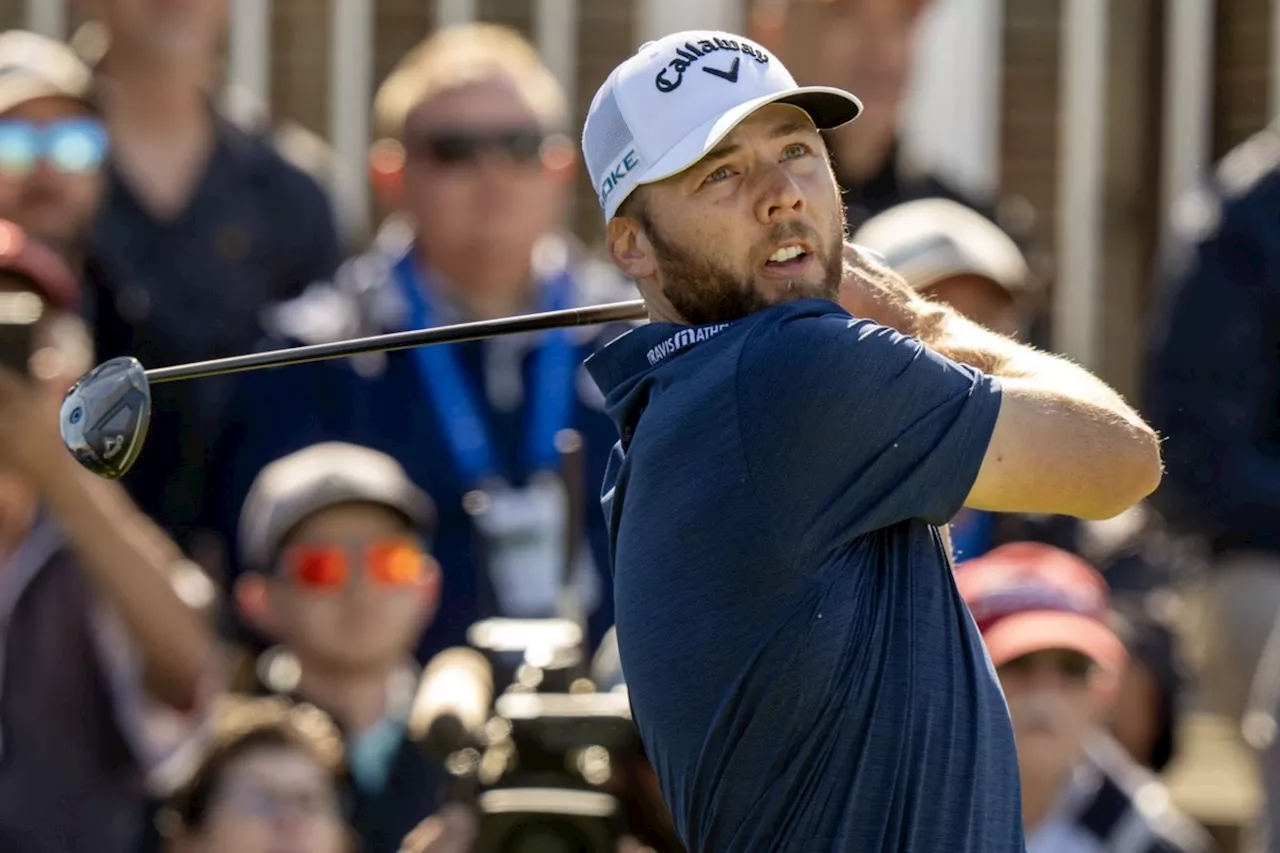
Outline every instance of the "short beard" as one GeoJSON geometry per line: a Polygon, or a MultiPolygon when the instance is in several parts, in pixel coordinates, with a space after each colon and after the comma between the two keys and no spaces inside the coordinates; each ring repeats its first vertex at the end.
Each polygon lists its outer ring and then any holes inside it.
{"type": "MultiPolygon", "coordinates": [[[[817,284],[799,280],[787,282],[782,296],[771,301],[755,285],[752,279],[743,280],[741,275],[716,262],[710,252],[696,252],[679,247],[660,233],[644,208],[635,214],[654,250],[662,280],[662,293],[682,318],[692,326],[736,321],[780,302],[808,298],[836,300],[843,273],[843,243],[845,232],[845,218],[842,206],[840,218],[825,244],[816,247],[817,251],[828,251],[829,255],[821,259],[824,269],[823,281],[817,284]]],[[[769,242],[778,243],[791,238],[813,238],[816,234],[796,223],[776,225],[769,235],[769,242]]]]}

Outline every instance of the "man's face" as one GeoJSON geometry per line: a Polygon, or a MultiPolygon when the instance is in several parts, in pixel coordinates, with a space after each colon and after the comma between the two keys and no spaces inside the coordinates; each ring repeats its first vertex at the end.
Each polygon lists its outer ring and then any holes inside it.
{"type": "Polygon", "coordinates": [[[923,294],[932,300],[948,304],[963,316],[984,327],[1008,336],[1019,336],[1024,324],[1018,306],[1011,294],[998,284],[985,277],[973,275],[959,275],[944,279],[924,290],[923,294]]]}
{"type": "Polygon", "coordinates": [[[1083,737],[1099,718],[1098,696],[1094,685],[1095,667],[1090,659],[1075,651],[1056,649],[1032,653],[1012,660],[998,668],[998,675],[1008,704],[1016,739],[1019,763],[1025,777],[1037,779],[1056,778],[1070,769],[1077,761],[1083,745],[1083,737]]]}
{"type": "Polygon", "coordinates": [[[113,40],[132,52],[142,52],[157,60],[174,61],[207,60],[214,56],[227,19],[228,0],[92,0],[96,17],[107,25],[113,40]]]}
{"type": "Polygon", "coordinates": [[[81,103],[65,98],[51,97],[26,102],[0,116],[0,218],[8,219],[65,255],[75,255],[83,248],[98,212],[106,181],[100,167],[106,154],[106,131],[81,103]]]}
{"type": "Polygon", "coordinates": [[[845,215],[823,143],[808,114],[787,105],[768,105],[744,120],[707,156],[678,175],[638,189],[638,215],[615,218],[610,224],[610,249],[619,268],[639,282],[655,279],[662,294],[683,321],[695,325],[732,321],[774,304],[802,298],[835,299],[841,278],[845,215]]]}
{"type": "Polygon", "coordinates": [[[407,208],[417,221],[419,240],[428,257],[448,256],[479,266],[491,259],[527,258],[537,238],[560,229],[565,207],[567,182],[557,177],[545,162],[545,132],[537,114],[512,82],[496,76],[443,90],[412,110],[405,124],[405,195],[407,208]]]}
{"type": "Polygon", "coordinates": [[[213,795],[202,830],[179,845],[185,853],[340,853],[346,848],[346,839],[333,777],[314,758],[300,749],[280,747],[263,747],[246,753],[227,766],[213,795]]]}
{"type": "Polygon", "coordinates": [[[389,509],[364,503],[327,508],[306,519],[289,538],[271,584],[272,604],[281,640],[303,659],[304,665],[322,667],[338,673],[351,673],[394,664],[412,650],[434,607],[439,567],[412,536],[401,517],[389,509]]]}

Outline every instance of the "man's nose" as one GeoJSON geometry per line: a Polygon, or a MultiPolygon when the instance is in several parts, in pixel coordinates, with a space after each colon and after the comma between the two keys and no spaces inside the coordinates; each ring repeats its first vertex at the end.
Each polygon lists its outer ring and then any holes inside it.
{"type": "Polygon", "coordinates": [[[294,840],[305,828],[311,817],[305,805],[295,799],[289,799],[282,803],[273,818],[274,828],[281,838],[290,841],[294,840]]]}
{"type": "Polygon", "coordinates": [[[772,164],[765,169],[760,179],[762,183],[757,210],[757,215],[761,222],[767,224],[805,210],[807,206],[805,196],[798,182],[790,172],[779,164],[772,164]]]}
{"type": "Polygon", "coordinates": [[[56,185],[62,175],[53,166],[47,157],[41,156],[36,159],[31,170],[26,179],[30,184],[47,187],[56,185]]]}

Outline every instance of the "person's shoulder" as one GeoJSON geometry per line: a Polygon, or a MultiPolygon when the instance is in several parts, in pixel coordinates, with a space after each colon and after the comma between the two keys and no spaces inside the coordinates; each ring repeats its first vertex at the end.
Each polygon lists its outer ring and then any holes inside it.
{"type": "Polygon", "coordinates": [[[857,321],[844,309],[833,301],[819,298],[808,298],[783,302],[758,311],[741,321],[745,326],[749,326],[758,334],[771,331],[802,334],[817,323],[833,327],[840,324],[846,326],[857,321]]]}
{"type": "Polygon", "coordinates": [[[239,123],[219,114],[217,121],[218,138],[234,158],[235,162],[268,186],[276,197],[285,200],[303,200],[324,205],[321,209],[327,208],[329,201],[323,185],[314,172],[306,168],[294,158],[287,157],[281,149],[276,136],[268,129],[239,123]]]}
{"type": "Polygon", "coordinates": [[[835,302],[818,298],[807,298],[780,303],[753,314],[739,322],[744,336],[744,347],[751,356],[763,353],[768,357],[778,350],[795,360],[808,354],[818,359],[825,358],[824,353],[833,347],[852,353],[854,349],[850,346],[853,342],[884,337],[896,339],[901,337],[897,332],[868,320],[854,317],[835,302]]]}
{"type": "Polygon", "coordinates": [[[1205,178],[1181,194],[1171,207],[1170,234],[1173,239],[1185,243],[1197,243],[1215,236],[1228,221],[1232,230],[1247,228],[1253,223],[1269,232],[1276,208],[1280,205],[1280,126],[1273,125],[1260,130],[1228,152],[1205,178]]]}
{"type": "Polygon", "coordinates": [[[743,387],[761,390],[775,398],[779,395],[797,395],[807,403],[819,399],[812,394],[818,387],[830,387],[835,383],[846,389],[883,385],[885,373],[896,370],[891,352],[903,338],[895,331],[865,319],[855,318],[837,304],[823,299],[801,299],[779,304],[753,314],[733,324],[734,334],[726,335],[725,345],[737,345],[737,374],[743,387]]]}
{"type": "Polygon", "coordinates": [[[403,322],[406,305],[393,284],[393,259],[384,250],[376,249],[350,258],[341,264],[331,280],[313,283],[297,296],[264,309],[262,324],[268,339],[274,345],[296,346],[321,344],[379,334],[397,329],[403,322]]]}
{"type": "Polygon", "coordinates": [[[1214,184],[1219,194],[1225,202],[1240,202],[1261,196],[1274,197],[1280,194],[1280,126],[1272,124],[1257,132],[1229,151],[1219,162],[1214,171],[1214,184]]]}

